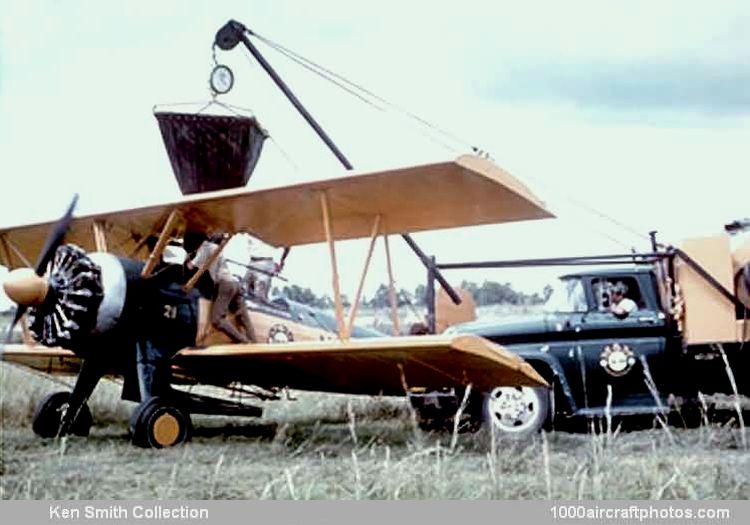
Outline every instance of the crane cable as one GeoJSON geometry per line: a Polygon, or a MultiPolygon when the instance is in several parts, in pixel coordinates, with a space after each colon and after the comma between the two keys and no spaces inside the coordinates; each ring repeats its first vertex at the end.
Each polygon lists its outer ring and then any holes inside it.
{"type": "MultiPolygon", "coordinates": [[[[559,191],[562,197],[573,205],[604,220],[609,222],[615,226],[642,240],[650,241],[650,237],[630,226],[599,210],[598,209],[583,202],[574,197],[554,181],[552,182],[533,175],[526,175],[526,177],[537,182],[541,185],[551,185],[556,187],[559,191]]],[[[608,237],[605,233],[599,232],[608,237]]],[[[618,241],[618,244],[624,245],[618,241]]]]}
{"type": "MultiPolygon", "coordinates": [[[[346,86],[345,83],[355,84],[345,79],[342,81],[336,80],[337,74],[332,72],[322,67],[288,50],[282,46],[276,47],[278,44],[267,42],[270,47],[297,64],[323,79],[330,82],[344,91],[355,97],[378,112],[384,113],[388,113],[387,108],[379,105],[354,89],[346,86]]],[[[440,146],[454,153],[460,153],[462,150],[448,144],[443,140],[423,130],[420,133],[428,139],[434,142],[440,146]]],[[[370,93],[367,89],[357,87],[365,93],[370,93]]],[[[376,94],[372,97],[379,98],[376,94]]]]}
{"type": "MultiPolygon", "coordinates": [[[[301,55],[282,45],[254,32],[252,35],[279,53],[313,73],[337,86],[348,93],[362,101],[374,109],[386,113],[386,107],[409,118],[421,126],[471,150],[476,153],[485,153],[481,149],[400,106],[376,94],[364,87],[329,69],[301,55]],[[381,106],[374,101],[380,102],[381,106]]],[[[430,138],[445,147],[453,151],[460,151],[460,149],[447,145],[444,141],[431,136],[430,138]]]]}
{"type": "MultiPolygon", "coordinates": [[[[491,158],[486,151],[471,144],[467,141],[447,131],[406,109],[376,94],[364,87],[333,71],[260,34],[253,31],[253,35],[268,46],[297,64],[331,83],[375,109],[382,112],[387,111],[384,107],[375,103],[373,99],[378,102],[433,132],[437,133],[457,144],[467,147],[473,152],[478,155],[491,158]]],[[[579,200],[564,192],[562,196],[572,204],[610,223],[642,240],[650,240],[647,235],[603,212],[579,200]]],[[[444,147],[453,151],[459,151],[433,136],[428,137],[444,147]]],[[[623,246],[627,246],[601,231],[596,232],[623,246]]],[[[534,176],[528,177],[547,186],[550,182],[534,176]]]]}

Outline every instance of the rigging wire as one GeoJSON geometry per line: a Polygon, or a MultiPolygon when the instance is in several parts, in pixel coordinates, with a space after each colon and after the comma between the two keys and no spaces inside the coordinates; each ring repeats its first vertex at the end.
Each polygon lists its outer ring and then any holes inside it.
{"type": "MultiPolygon", "coordinates": [[[[378,111],[385,112],[385,108],[368,99],[368,97],[401,114],[427,129],[449,139],[455,143],[469,148],[476,154],[489,157],[487,153],[463,139],[452,133],[445,130],[410,111],[376,94],[370,90],[280,44],[253,31],[252,35],[285,57],[331,83],[367,104],[378,111]]],[[[582,209],[610,223],[642,240],[648,241],[650,237],[617,219],[575,198],[562,189],[562,196],[573,205],[582,209]]],[[[435,137],[428,134],[429,138],[445,148],[455,152],[460,151],[435,137]]],[[[599,230],[591,230],[604,236],[623,247],[632,248],[611,236],[599,230]]],[[[542,184],[549,186],[550,182],[534,176],[528,177],[542,184]]]]}
{"type": "Polygon", "coordinates": [[[576,221],[571,219],[567,219],[571,222],[574,222],[579,224],[583,223],[583,227],[595,234],[597,234],[607,239],[613,243],[629,251],[634,249],[633,245],[628,245],[624,242],[619,239],[600,229],[595,228],[584,221],[576,221]]]}
{"type": "MultiPolygon", "coordinates": [[[[385,113],[385,108],[376,104],[372,100],[368,100],[365,96],[370,97],[397,112],[408,117],[420,125],[456,143],[466,147],[476,153],[483,151],[457,136],[447,131],[400,106],[376,94],[360,85],[309,59],[263,36],[253,33],[256,37],[270,47],[284,56],[363,101],[375,109],[385,113]]],[[[445,142],[430,136],[434,141],[453,151],[460,151],[459,149],[449,146],[445,142]]]]}
{"type": "MultiPolygon", "coordinates": [[[[286,57],[299,65],[315,74],[323,79],[332,83],[341,89],[367,104],[375,110],[385,114],[389,112],[387,109],[375,103],[356,91],[348,87],[342,82],[338,81],[324,73],[324,71],[329,71],[324,68],[318,69],[306,63],[301,59],[297,59],[295,56],[289,55],[284,51],[275,48],[272,44],[268,44],[273,48],[286,57]]],[[[417,131],[440,146],[455,153],[459,153],[462,151],[450,145],[444,141],[426,132],[422,129],[417,131]]],[[[334,77],[338,75],[333,73],[334,77]]]]}
{"type": "Polygon", "coordinates": [[[278,143],[273,136],[269,134],[268,137],[281,154],[282,156],[295,172],[300,173],[301,169],[297,163],[293,159],[289,153],[278,143]]]}
{"type": "Polygon", "coordinates": [[[649,236],[624,223],[605,213],[600,211],[593,207],[576,199],[569,195],[564,196],[572,203],[577,205],[589,212],[600,217],[601,218],[606,220],[635,236],[643,240],[649,241],[650,240],[649,236]]]}
{"type": "Polygon", "coordinates": [[[271,47],[297,64],[318,76],[332,83],[341,89],[362,101],[366,104],[381,112],[386,111],[383,107],[378,105],[342,82],[336,79],[336,75],[330,76],[325,74],[324,71],[329,72],[323,68],[317,69],[303,58],[298,58],[297,55],[287,51],[283,48],[277,48],[273,43],[265,42],[271,47]]]}
{"type": "MultiPolygon", "coordinates": [[[[650,237],[634,228],[586,203],[574,197],[568,192],[558,183],[554,181],[551,182],[534,175],[526,175],[527,178],[534,180],[542,185],[553,186],[558,190],[560,196],[569,202],[574,206],[579,208],[604,220],[625,231],[641,240],[650,241],[650,237]]],[[[612,238],[602,232],[598,232],[606,236],[612,240],[612,238]]],[[[620,242],[617,241],[622,246],[626,246],[620,242]]]]}
{"type": "MultiPolygon", "coordinates": [[[[386,109],[369,100],[353,90],[348,88],[341,83],[330,78],[325,74],[320,72],[315,69],[304,64],[304,61],[295,59],[282,51],[278,51],[283,55],[304,68],[319,76],[323,79],[332,83],[346,92],[354,96],[368,105],[375,110],[385,114],[388,113],[386,109]]],[[[422,129],[416,131],[430,140],[453,153],[462,153],[462,150],[456,148],[448,144],[444,141],[426,132],[422,129]]],[[[246,58],[251,65],[254,65],[253,60],[249,53],[245,51],[246,58]]]]}

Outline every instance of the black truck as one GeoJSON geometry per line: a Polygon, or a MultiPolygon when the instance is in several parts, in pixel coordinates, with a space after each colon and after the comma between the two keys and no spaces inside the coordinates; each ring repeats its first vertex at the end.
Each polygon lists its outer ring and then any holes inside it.
{"type": "MultiPolygon", "coordinates": [[[[587,268],[561,275],[540,313],[485,321],[473,321],[452,326],[444,333],[481,335],[525,358],[549,383],[552,388],[499,387],[489,392],[463,392],[452,391],[412,393],[411,401],[425,427],[451,421],[459,406],[472,427],[491,425],[501,432],[524,434],[569,421],[605,417],[656,415],[687,425],[698,424],[717,394],[729,395],[730,407],[742,407],[742,396],[750,396],[750,350],[743,342],[748,340],[748,304],[740,291],[750,289],[750,274],[747,263],[739,264],[732,292],[697,260],[680,249],[671,248],[651,253],[547,260],[434,265],[443,269],[587,264],[587,268]],[[700,323],[707,297],[718,304],[709,314],[724,316],[723,324],[737,327],[736,334],[707,336],[688,331],[686,320],[704,332],[717,328],[700,323]],[[630,313],[618,313],[612,302],[614,289],[623,292],[634,308],[630,313]],[[697,281],[703,297],[695,293],[697,281]]],[[[714,247],[700,246],[714,257],[714,247]]]]}

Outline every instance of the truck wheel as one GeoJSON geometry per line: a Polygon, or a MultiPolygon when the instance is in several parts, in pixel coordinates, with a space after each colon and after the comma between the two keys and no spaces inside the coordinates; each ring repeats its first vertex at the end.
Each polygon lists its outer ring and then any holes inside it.
{"type": "Polygon", "coordinates": [[[543,388],[519,387],[498,387],[486,394],[484,401],[484,422],[486,427],[501,434],[516,436],[525,436],[539,432],[544,426],[549,416],[549,395],[547,389],[543,388]]]}
{"type": "MultiPolygon", "coordinates": [[[[71,393],[66,391],[61,391],[50,394],[41,400],[37,405],[32,418],[32,429],[34,433],[43,438],[52,438],[58,435],[63,416],[67,410],[71,393]]],[[[88,436],[93,423],[93,419],[89,408],[87,404],[83,404],[79,412],[77,417],[70,430],[72,434],[79,436],[88,436]]]]}
{"type": "Polygon", "coordinates": [[[145,448],[162,448],[174,446],[189,440],[192,427],[189,414],[179,407],[160,397],[153,397],[142,403],[137,407],[131,419],[132,440],[135,445],[145,448]]]}

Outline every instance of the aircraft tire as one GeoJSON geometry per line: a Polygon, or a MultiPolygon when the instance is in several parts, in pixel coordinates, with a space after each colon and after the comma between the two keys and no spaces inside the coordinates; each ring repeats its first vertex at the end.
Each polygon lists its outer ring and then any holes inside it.
{"type": "MultiPolygon", "coordinates": [[[[35,409],[32,420],[32,429],[34,433],[43,438],[50,438],[57,437],[64,412],[67,408],[71,393],[66,391],[60,391],[48,395],[39,402],[35,409]]],[[[88,436],[93,423],[93,419],[88,405],[84,403],[77,417],[70,430],[71,433],[78,436],[88,436]]]]}
{"type": "Polygon", "coordinates": [[[485,394],[483,410],[483,424],[485,430],[497,432],[498,436],[525,438],[538,433],[545,427],[550,416],[550,401],[548,389],[543,388],[521,387],[498,387],[485,394]]]}
{"type": "Polygon", "coordinates": [[[131,419],[132,443],[143,448],[166,448],[183,443],[189,439],[192,431],[192,426],[189,413],[163,397],[153,397],[138,405],[131,419]]]}

